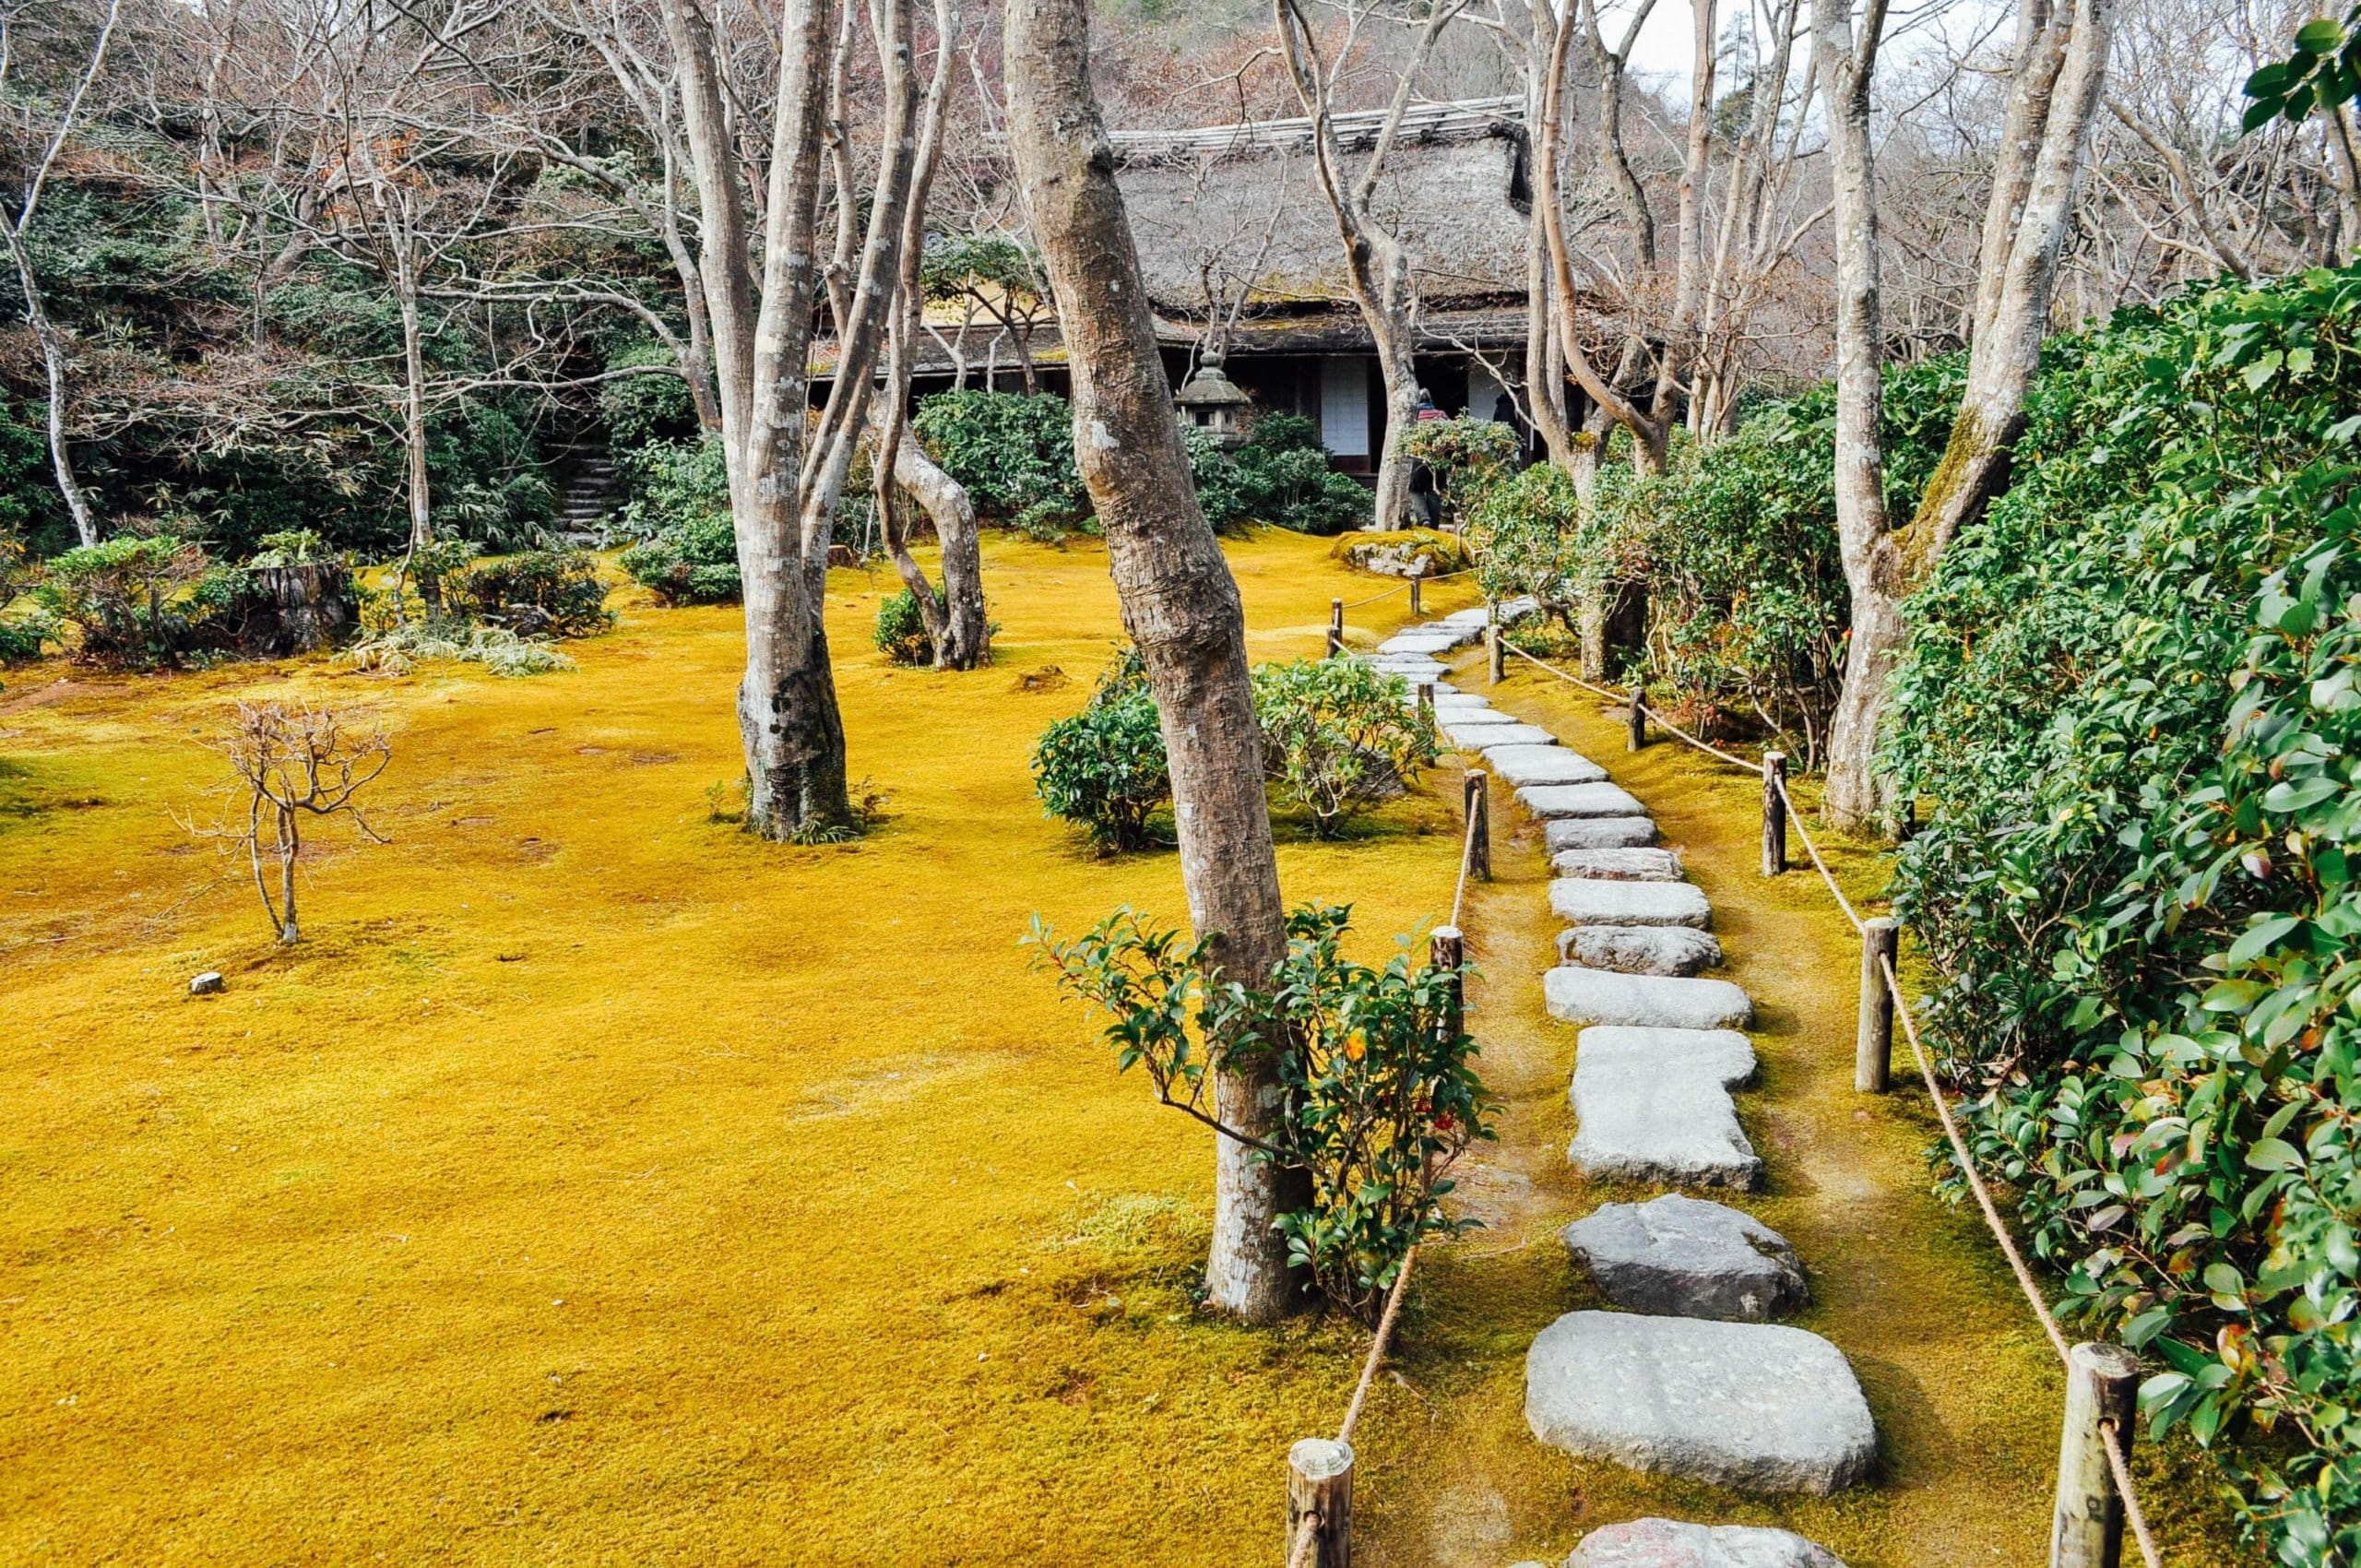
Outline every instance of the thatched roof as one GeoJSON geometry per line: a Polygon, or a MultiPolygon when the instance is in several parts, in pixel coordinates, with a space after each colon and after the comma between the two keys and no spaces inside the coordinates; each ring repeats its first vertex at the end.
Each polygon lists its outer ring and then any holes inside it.
{"type": "MultiPolygon", "coordinates": [[[[1335,218],[1318,184],[1307,123],[1297,119],[1175,133],[1118,133],[1119,173],[1150,293],[1160,313],[1203,319],[1207,313],[1207,278],[1217,300],[1245,285],[1251,310],[1350,303],[1335,218]]],[[[1423,106],[1407,115],[1372,201],[1374,214],[1412,253],[1421,302],[1436,310],[1509,305],[1525,294],[1526,227],[1525,139],[1516,99],[1423,106]]],[[[1339,116],[1338,134],[1350,169],[1376,135],[1377,115],[1339,116]]]]}

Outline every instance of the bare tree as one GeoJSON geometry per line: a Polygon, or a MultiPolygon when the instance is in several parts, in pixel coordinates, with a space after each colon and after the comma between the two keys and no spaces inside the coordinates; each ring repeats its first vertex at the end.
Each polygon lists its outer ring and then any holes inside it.
{"type": "Polygon", "coordinates": [[[926,99],[910,199],[905,210],[896,298],[890,318],[885,382],[879,407],[873,495],[885,544],[919,610],[939,669],[969,670],[987,660],[989,630],[982,590],[979,540],[974,506],[964,488],[928,457],[908,427],[907,416],[917,326],[925,302],[919,281],[927,205],[942,146],[954,71],[957,14],[953,0],[934,0],[938,49],[926,99]],[[908,549],[901,497],[906,492],[928,510],[941,548],[943,585],[939,593],[908,549]]]}
{"type": "Polygon", "coordinates": [[[1886,705],[1888,680],[1905,632],[1897,601],[1925,580],[1957,533],[2006,485],[2011,450],[2023,422],[2023,400],[2049,327],[2053,291],[2104,87],[2115,0],[2070,0],[2053,12],[2046,0],[2026,0],[1979,251],[1967,380],[1945,454],[1903,537],[1876,546],[1895,551],[1891,572],[1873,572],[1854,588],[1854,620],[1844,687],[1831,734],[1828,809],[1833,819],[1852,826],[1870,823],[1885,812],[1884,793],[1872,766],[1878,725],[1886,705]]]}
{"type": "Polygon", "coordinates": [[[1370,8],[1349,2],[1347,34],[1333,61],[1325,56],[1303,0],[1274,0],[1280,48],[1299,101],[1310,120],[1317,175],[1337,225],[1351,288],[1371,335],[1385,392],[1386,416],[1375,487],[1374,521],[1378,528],[1399,528],[1407,520],[1411,471],[1401,444],[1418,417],[1419,392],[1415,365],[1417,295],[1413,255],[1373,210],[1373,200],[1413,95],[1417,76],[1444,29],[1466,0],[1428,0],[1413,48],[1400,69],[1390,104],[1358,173],[1347,172],[1335,121],[1335,93],[1370,8]]]}
{"type": "MultiPolygon", "coordinates": [[[[1236,585],[1194,496],[1111,152],[1090,80],[1086,0],[1007,0],[1003,48],[1010,99],[1010,144],[1032,231],[1044,252],[1072,368],[1077,462],[1108,539],[1110,570],[1157,699],[1169,762],[1182,872],[1195,930],[1209,941],[1218,970],[1259,985],[1285,954],[1285,925],[1236,585]]],[[[1260,1157],[1251,1139],[1267,1145],[1282,1113],[1280,1088],[1266,1060],[1231,1052],[1216,1065],[1216,1118],[1243,1137],[1217,1134],[1215,1229],[1206,1280],[1214,1304],[1253,1322],[1275,1319],[1296,1301],[1276,1218],[1309,1200],[1302,1173],[1260,1157]]]]}
{"type": "Polygon", "coordinates": [[[738,707],[749,781],[748,826],[773,837],[839,836],[854,826],[845,782],[845,749],[822,613],[827,547],[857,445],[867,430],[877,370],[903,274],[901,256],[917,158],[919,110],[910,0],[884,0],[871,18],[882,80],[875,173],[858,215],[846,148],[851,137],[840,84],[856,30],[835,0],[789,0],[778,25],[767,160],[749,160],[747,115],[708,14],[691,0],[661,0],[681,101],[682,132],[694,172],[699,222],[698,270],[712,333],[721,426],[743,591],[749,652],[738,707]],[[831,396],[813,418],[808,376],[816,303],[827,291],[839,347],[831,396]],[[834,252],[822,255],[823,160],[832,162],[840,194],[834,252]]]}
{"type": "MultiPolygon", "coordinates": [[[[72,464],[66,431],[71,351],[67,339],[50,316],[27,240],[47,183],[77,123],[91,86],[103,68],[121,13],[121,0],[112,0],[81,71],[38,157],[26,176],[17,200],[0,208],[0,240],[5,240],[24,301],[24,313],[41,348],[47,384],[47,434],[53,475],[82,545],[99,543],[98,517],[72,464]]],[[[15,59],[16,24],[24,8],[20,2],[0,6],[0,88],[5,88],[15,59]]]]}
{"type": "Polygon", "coordinates": [[[224,750],[246,796],[244,821],[214,831],[247,855],[255,885],[279,943],[289,945],[300,940],[296,882],[305,821],[346,816],[366,839],[387,843],[366,821],[358,804],[359,792],[382,774],[390,762],[390,742],[381,730],[352,732],[336,711],[298,705],[241,703],[224,750]]]}

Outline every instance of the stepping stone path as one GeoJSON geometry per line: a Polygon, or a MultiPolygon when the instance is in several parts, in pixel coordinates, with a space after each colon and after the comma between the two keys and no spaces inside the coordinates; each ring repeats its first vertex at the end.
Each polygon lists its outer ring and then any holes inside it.
{"type": "MultiPolygon", "coordinates": [[[[1763,1173],[1731,1093],[1754,1076],[1750,1000],[1739,985],[1700,974],[1722,962],[1709,905],[1638,800],[1548,733],[1438,679],[1442,657],[1481,635],[1488,612],[1477,608],[1404,630],[1381,647],[1372,662],[1436,686],[1435,719],[1456,748],[1478,753],[1541,826],[1552,870],[1550,909],[1571,927],[1560,939],[1560,963],[1542,976],[1548,1011],[1578,1028],[1570,1097],[1577,1125],[1568,1158],[1589,1177],[1667,1187],[1754,1190],[1763,1173]]],[[[1809,1303],[1803,1265],[1785,1239],[1735,1207],[1669,1191],[1645,1202],[1608,1203],[1563,1228],[1563,1240],[1603,1299],[1627,1311],[1572,1311],[1541,1332],[1527,1356],[1526,1421],[1540,1441],[1582,1456],[1749,1491],[1829,1493],[1868,1480],[1876,1460],[1876,1425],[1845,1353],[1818,1335],[1769,1321],[1809,1303]]],[[[1590,1531],[1564,1568],[1844,1568],[1827,1550],[1786,1531],[1647,1518],[1590,1531]]],[[[1499,608],[1503,621],[1531,612],[1523,601],[1499,608]]]]}

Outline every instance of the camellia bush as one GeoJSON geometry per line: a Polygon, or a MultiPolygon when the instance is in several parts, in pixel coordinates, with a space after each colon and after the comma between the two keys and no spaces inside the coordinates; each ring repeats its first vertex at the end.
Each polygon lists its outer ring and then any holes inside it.
{"type": "Polygon", "coordinates": [[[2361,410],[2361,273],[2347,268],[2252,288],[2225,282],[2047,347],[2018,446],[2017,482],[1952,548],[1906,609],[1913,625],[1884,759],[1928,820],[1900,853],[1895,891],[1933,979],[1925,1016],[1982,1165],[2013,1185],[2021,1225],[2063,1281],[2062,1313],[2088,1333],[2138,1348],[2154,1369],[2142,1397],[2155,1431],[2184,1430],[2220,1455],[2251,1527],[2287,1565],[2361,1562],[2361,1388],[2355,1360],[2361,1168],[2355,1147],[2361,932],[2349,847],[2361,824],[2354,667],[2361,649],[2354,458],[2361,410]]]}
{"type": "Polygon", "coordinates": [[[1129,649],[1103,674],[1084,711],[1050,726],[1038,742],[1031,763],[1038,793],[1048,813],[1083,826],[1104,853],[1151,848],[1149,818],[1170,799],[1170,781],[1157,710],[1136,649],[1129,649]]]}
{"type": "Polygon", "coordinates": [[[522,636],[587,636],[609,630],[616,615],[605,607],[607,586],[599,574],[596,557],[582,550],[562,549],[532,552],[480,562],[452,584],[458,601],[472,618],[522,636]]]}
{"type": "Polygon", "coordinates": [[[1307,905],[1289,915],[1287,953],[1266,980],[1254,985],[1208,973],[1206,944],[1147,925],[1130,909],[1120,909],[1080,938],[1062,944],[1036,919],[1032,936],[1064,992],[1110,1015],[1104,1035],[1122,1070],[1143,1069],[1160,1100],[1220,1128],[1213,1102],[1213,1075],[1232,1063],[1272,1063],[1286,1096],[1275,1142],[1219,1131],[1310,1175],[1311,1204],[1278,1218],[1294,1263],[1309,1271],[1328,1301],[1368,1322],[1376,1318],[1411,1246],[1472,1227],[1442,1211],[1453,1164],[1477,1141],[1491,1138],[1494,1104],[1473,1067],[1477,1046],[1457,1021],[1458,978],[1400,952],[1381,968],[1347,960],[1339,949],[1349,930],[1349,908],[1307,905]]]}
{"type": "Polygon", "coordinates": [[[1354,656],[1262,664],[1251,674],[1266,776],[1284,801],[1311,813],[1317,837],[1333,838],[1354,814],[1402,793],[1439,755],[1439,742],[1430,718],[1408,704],[1406,683],[1354,656]]]}

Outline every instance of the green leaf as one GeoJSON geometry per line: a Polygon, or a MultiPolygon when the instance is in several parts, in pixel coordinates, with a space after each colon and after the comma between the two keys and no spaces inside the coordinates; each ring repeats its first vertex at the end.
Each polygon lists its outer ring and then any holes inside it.
{"type": "MultiPolygon", "coordinates": [[[[2300,1150],[2284,1140],[2274,1137],[2259,1140],[2247,1150],[2244,1162],[2248,1168],[2259,1170],[2278,1170],[2298,1168],[2306,1162],[2300,1150]]],[[[2211,1273],[2209,1269],[2207,1281],[2211,1284],[2211,1273]]]]}
{"type": "Polygon", "coordinates": [[[2295,41],[2298,47],[2317,55],[2328,55],[2337,51],[2344,42],[2344,31],[2342,23],[2322,17],[2308,22],[2297,30],[2295,41]]]}

